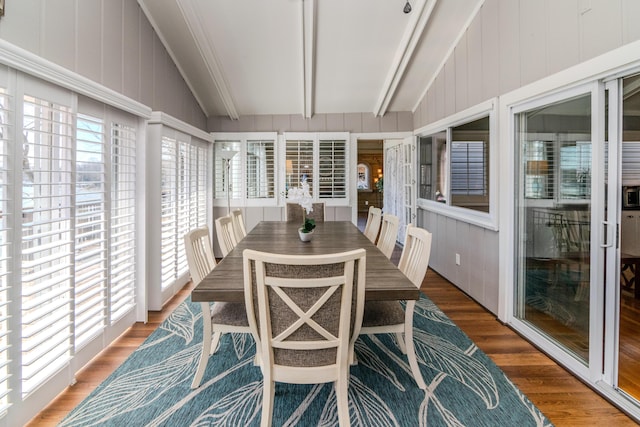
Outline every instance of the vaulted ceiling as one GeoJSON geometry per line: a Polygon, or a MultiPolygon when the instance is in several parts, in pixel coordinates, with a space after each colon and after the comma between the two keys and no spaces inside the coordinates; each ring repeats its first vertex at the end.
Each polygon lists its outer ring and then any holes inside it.
{"type": "Polygon", "coordinates": [[[227,116],[233,119],[246,115],[279,114],[300,114],[308,118],[317,113],[338,113],[369,112],[379,117],[389,111],[414,111],[469,23],[485,0],[409,0],[411,12],[404,12],[408,0],[137,0],[207,116],[227,116]]]}

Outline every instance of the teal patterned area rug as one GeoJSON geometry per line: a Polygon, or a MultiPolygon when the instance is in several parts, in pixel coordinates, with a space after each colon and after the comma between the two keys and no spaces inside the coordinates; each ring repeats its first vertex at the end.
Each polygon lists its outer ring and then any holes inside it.
{"type": "MultiPolygon", "coordinates": [[[[553,425],[482,351],[431,301],[424,294],[416,306],[414,323],[416,351],[427,390],[420,390],[415,384],[406,358],[399,350],[392,335],[362,336],[356,343],[357,364],[350,368],[349,405],[352,426],[546,426],[553,425]]],[[[193,391],[190,387],[201,350],[202,318],[199,304],[185,301],[172,314],[122,365],[63,420],[59,426],[259,426],[262,395],[262,378],[259,368],[253,365],[255,350],[254,340],[247,334],[223,334],[218,352],[211,357],[201,387],[193,391]]],[[[277,383],[276,390],[273,426],[337,426],[337,411],[333,384],[309,385],[294,385],[277,383]]]]}

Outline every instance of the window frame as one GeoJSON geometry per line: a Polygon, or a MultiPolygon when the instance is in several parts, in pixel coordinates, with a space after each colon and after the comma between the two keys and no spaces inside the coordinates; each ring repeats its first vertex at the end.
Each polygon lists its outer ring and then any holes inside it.
{"type": "MultiPolygon", "coordinates": [[[[279,163],[281,166],[281,171],[285,171],[286,167],[286,145],[287,141],[301,140],[308,141],[312,141],[313,147],[312,159],[313,157],[312,178],[310,179],[311,189],[311,193],[314,202],[325,203],[326,206],[349,206],[351,197],[352,187],[352,178],[353,172],[351,168],[350,136],[349,132],[286,132],[281,135],[279,155],[279,163]],[[344,141],[344,182],[345,188],[344,193],[344,197],[320,197],[320,143],[328,141],[344,141]]],[[[282,173],[278,186],[279,202],[279,206],[285,206],[286,202],[286,173],[282,173]]]]}
{"type": "MultiPolygon", "coordinates": [[[[416,202],[418,208],[472,224],[494,231],[498,231],[498,198],[499,188],[497,176],[498,172],[498,158],[497,135],[498,131],[497,120],[497,98],[493,98],[484,102],[418,129],[414,131],[414,135],[418,137],[417,145],[420,150],[419,138],[445,132],[447,136],[447,146],[452,142],[451,133],[452,128],[489,116],[489,151],[488,174],[489,202],[489,212],[482,211],[451,205],[449,200],[445,203],[423,198],[418,194],[416,202]]],[[[451,186],[450,147],[447,147],[447,182],[449,187],[451,186]]],[[[416,170],[420,173],[419,151],[416,170]]],[[[416,181],[420,185],[420,178],[418,174],[416,181]]],[[[432,167],[437,160],[433,158],[432,167]]]]}
{"type": "Polygon", "coordinates": [[[212,133],[213,139],[213,183],[212,187],[213,193],[213,207],[226,208],[227,204],[226,191],[221,191],[219,196],[215,181],[221,174],[225,174],[223,161],[217,155],[219,144],[231,143],[238,148],[238,153],[231,159],[231,166],[232,182],[236,183],[239,189],[233,190],[230,196],[230,208],[251,207],[278,206],[278,185],[280,173],[279,164],[279,155],[280,147],[277,132],[221,132],[219,133],[212,133]],[[247,176],[248,143],[257,141],[273,141],[274,147],[274,156],[273,163],[274,167],[273,176],[274,193],[273,197],[261,198],[247,198],[247,176]]]}

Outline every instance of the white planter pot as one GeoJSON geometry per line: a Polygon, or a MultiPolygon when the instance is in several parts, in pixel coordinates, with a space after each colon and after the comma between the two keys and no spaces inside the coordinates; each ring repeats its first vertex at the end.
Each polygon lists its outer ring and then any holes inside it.
{"type": "Polygon", "coordinates": [[[303,229],[302,227],[298,229],[300,240],[304,242],[308,242],[311,241],[314,231],[313,229],[311,232],[305,233],[302,231],[303,229]]]}

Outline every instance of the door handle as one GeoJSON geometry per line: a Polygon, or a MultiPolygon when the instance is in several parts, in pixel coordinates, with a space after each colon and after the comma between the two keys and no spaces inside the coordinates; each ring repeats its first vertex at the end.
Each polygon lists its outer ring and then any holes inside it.
{"type": "Polygon", "coordinates": [[[605,242],[601,244],[600,245],[601,248],[613,247],[613,237],[609,235],[613,229],[614,228],[610,226],[610,221],[602,221],[603,226],[605,227],[605,232],[604,234],[605,238],[605,242]]]}

